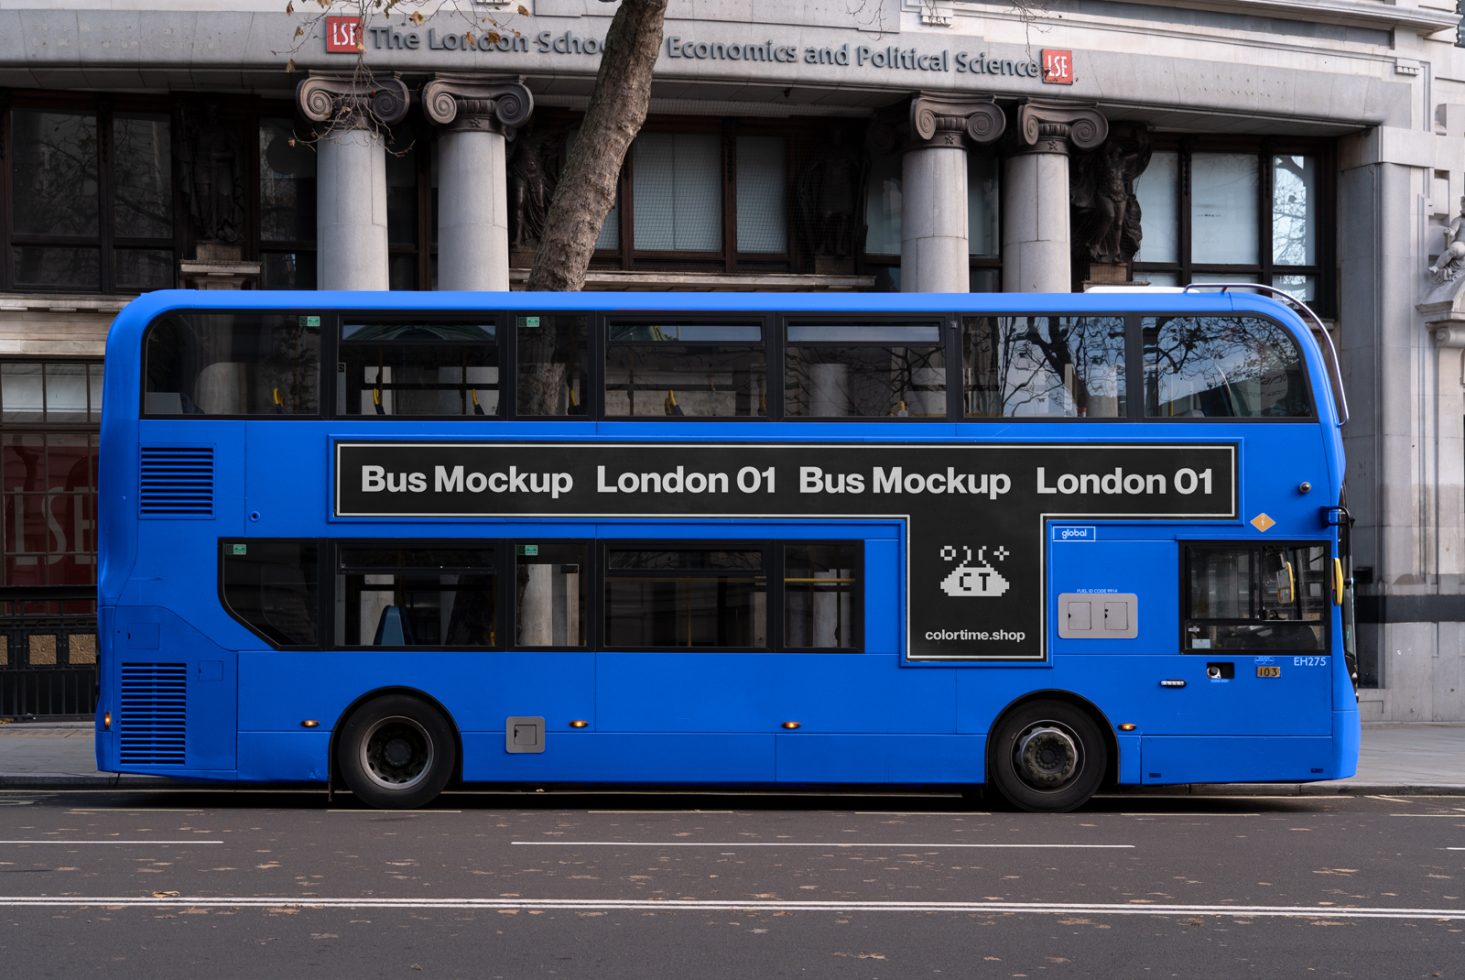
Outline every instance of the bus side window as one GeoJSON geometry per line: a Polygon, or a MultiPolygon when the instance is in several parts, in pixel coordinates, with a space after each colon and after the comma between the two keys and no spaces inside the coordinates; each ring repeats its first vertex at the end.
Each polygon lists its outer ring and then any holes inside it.
{"type": "Polygon", "coordinates": [[[1325,636],[1330,607],[1331,571],[1328,546],[1321,544],[1184,543],[1185,590],[1182,599],[1183,650],[1187,652],[1321,652],[1326,649],[1325,636]]]}
{"type": "Polygon", "coordinates": [[[241,416],[275,414],[312,415],[318,414],[320,327],[320,316],[273,313],[206,314],[182,312],[167,315],[150,326],[144,341],[145,396],[143,410],[145,415],[188,415],[241,416]]]}
{"type": "Polygon", "coordinates": [[[1143,322],[1145,415],[1149,417],[1256,417],[1313,418],[1303,362],[1296,342],[1281,326],[1258,317],[1242,316],[1146,318],[1143,322]]]}
{"type": "Polygon", "coordinates": [[[787,327],[788,343],[784,368],[785,414],[791,417],[830,418],[947,417],[945,359],[941,344],[941,329],[938,324],[874,322],[810,323],[791,321],[787,327]]]}
{"type": "Polygon", "coordinates": [[[613,321],[608,324],[605,376],[605,414],[609,417],[662,417],[745,418],[767,416],[766,379],[767,367],[762,322],[685,322],[673,317],[655,320],[613,321]]]}
{"type": "Polygon", "coordinates": [[[589,318],[582,314],[526,314],[515,317],[517,350],[516,401],[517,414],[522,417],[553,417],[582,416],[587,413],[587,381],[589,362],[589,318]]]}
{"type": "Polygon", "coordinates": [[[1123,317],[1024,316],[1020,317],[965,317],[963,323],[964,415],[969,418],[1029,417],[1054,418],[1118,418],[1126,416],[1125,325],[1123,317]]]}
{"type": "Polygon", "coordinates": [[[313,542],[252,540],[245,542],[222,541],[222,592],[226,606],[234,617],[276,646],[314,646],[318,641],[318,547],[313,542]]]}
{"type": "Polygon", "coordinates": [[[423,321],[380,323],[344,322],[341,328],[337,413],[354,416],[491,417],[500,415],[500,361],[495,322],[444,323],[423,321]]]}

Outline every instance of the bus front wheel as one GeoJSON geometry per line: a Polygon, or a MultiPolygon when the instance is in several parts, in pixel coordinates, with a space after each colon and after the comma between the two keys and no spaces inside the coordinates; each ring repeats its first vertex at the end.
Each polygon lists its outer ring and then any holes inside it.
{"type": "Polygon", "coordinates": [[[392,695],[369,702],[353,713],[339,733],[337,747],[337,769],[351,794],[370,806],[393,809],[421,807],[435,798],[446,785],[455,768],[456,746],[451,726],[439,711],[418,699],[403,695],[392,695]]]}
{"type": "Polygon", "coordinates": [[[1028,811],[1070,811],[1084,804],[1100,787],[1106,768],[1106,750],[1102,732],[1089,714],[1070,704],[1057,701],[1039,701],[1019,706],[999,722],[992,735],[989,775],[990,785],[1013,806],[1028,811]]]}

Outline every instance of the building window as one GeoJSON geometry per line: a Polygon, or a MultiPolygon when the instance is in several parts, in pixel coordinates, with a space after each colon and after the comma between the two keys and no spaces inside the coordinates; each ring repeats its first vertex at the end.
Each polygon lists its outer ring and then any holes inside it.
{"type": "Polygon", "coordinates": [[[740,122],[729,122],[719,130],[670,131],[649,127],[638,135],[627,156],[616,200],[597,237],[595,264],[599,268],[683,270],[717,273],[792,271],[794,208],[791,186],[791,138],[775,126],[751,131],[740,122]]]}
{"type": "Polygon", "coordinates": [[[1331,231],[1323,225],[1324,199],[1330,192],[1321,176],[1328,171],[1324,147],[1216,146],[1200,142],[1184,142],[1156,150],[1146,171],[1136,180],[1136,193],[1142,212],[1142,243],[1135,259],[1135,277],[1159,285],[1217,282],[1256,282],[1282,289],[1327,314],[1330,302],[1324,255],[1331,231]]]}
{"type": "Polygon", "coordinates": [[[13,201],[4,235],[8,240],[0,276],[0,288],[29,291],[128,292],[169,287],[175,282],[174,187],[170,120],[167,115],[73,102],[54,106],[15,106],[0,121],[0,197],[13,201]]]}
{"type": "Polygon", "coordinates": [[[0,362],[0,494],[3,498],[3,525],[0,530],[3,552],[3,586],[91,585],[95,582],[97,449],[101,402],[101,362],[97,360],[9,360],[0,362]]]}
{"type": "Polygon", "coordinates": [[[313,289],[316,285],[316,158],[313,150],[296,139],[293,120],[286,118],[261,118],[258,125],[259,167],[259,254],[263,287],[283,289],[313,289]]]}

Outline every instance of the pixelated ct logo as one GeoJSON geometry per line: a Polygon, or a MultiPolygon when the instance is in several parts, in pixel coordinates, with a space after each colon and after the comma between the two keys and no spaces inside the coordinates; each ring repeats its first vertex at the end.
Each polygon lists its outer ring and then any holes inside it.
{"type": "MultiPolygon", "coordinates": [[[[974,561],[971,549],[965,546],[945,545],[940,550],[942,561],[958,563],[941,582],[941,590],[949,597],[999,597],[1006,593],[1010,583],[987,559],[987,547],[979,548],[974,561]]],[[[1005,547],[998,547],[991,552],[997,560],[1002,561],[1011,554],[1005,547]]]]}
{"type": "Polygon", "coordinates": [[[1047,84],[1073,85],[1074,81],[1074,68],[1072,50],[1044,49],[1041,51],[1042,81],[1047,84]]]}
{"type": "Polygon", "coordinates": [[[329,16],[325,18],[326,42],[326,53],[357,53],[362,44],[363,21],[360,17],[340,16],[329,16]]]}

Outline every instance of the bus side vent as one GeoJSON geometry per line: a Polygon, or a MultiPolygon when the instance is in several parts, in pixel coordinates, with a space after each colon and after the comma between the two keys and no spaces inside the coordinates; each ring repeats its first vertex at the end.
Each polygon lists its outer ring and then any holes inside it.
{"type": "Polygon", "coordinates": [[[140,516],[145,517],[184,517],[209,518],[213,517],[214,455],[212,448],[145,448],[141,450],[140,516]]]}
{"type": "Polygon", "coordinates": [[[119,719],[120,761],[125,765],[180,766],[185,765],[187,685],[187,668],[185,664],[167,663],[122,663],[121,668],[121,690],[119,719]]]}

